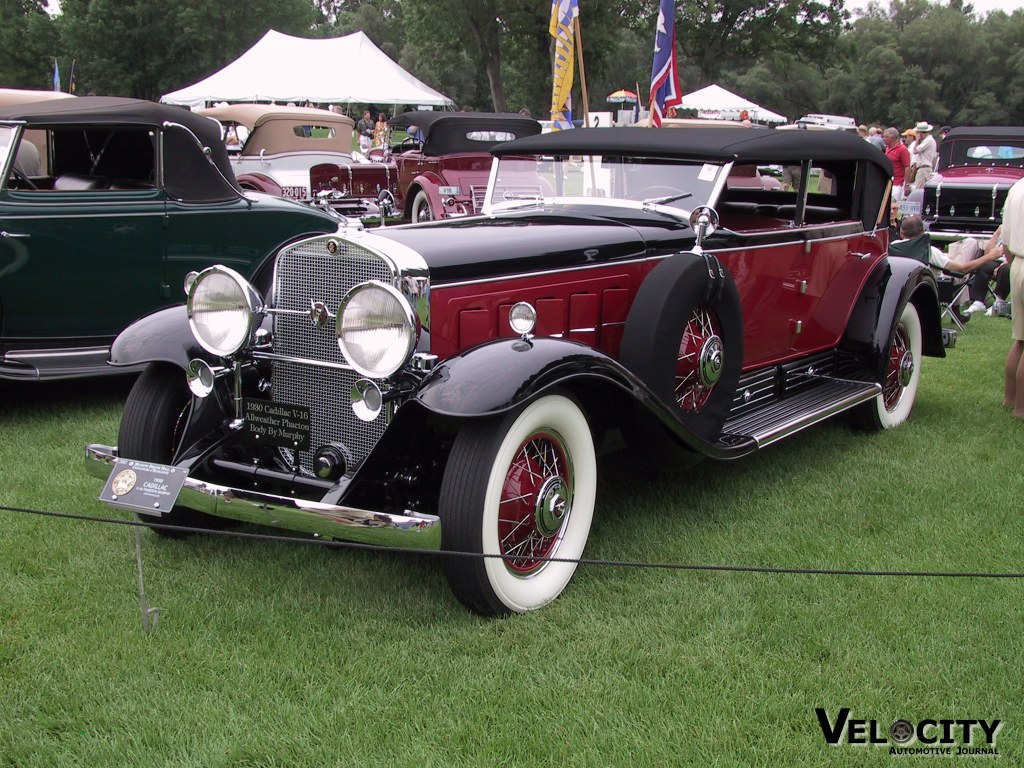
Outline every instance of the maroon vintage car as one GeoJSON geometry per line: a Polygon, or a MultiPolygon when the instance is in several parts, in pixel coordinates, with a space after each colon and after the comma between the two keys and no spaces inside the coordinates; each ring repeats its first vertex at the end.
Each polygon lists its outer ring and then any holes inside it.
{"type": "Polygon", "coordinates": [[[969,235],[984,239],[991,235],[1001,222],[1002,210],[1009,187],[1024,176],[1024,127],[983,126],[954,128],[940,143],[937,171],[923,189],[914,190],[902,206],[904,213],[918,213],[925,218],[932,240],[951,241],[969,235]]]}
{"type": "MultiPolygon", "coordinates": [[[[390,170],[397,184],[388,186],[394,193],[396,214],[413,222],[461,216],[479,212],[492,163],[491,148],[500,143],[541,133],[541,126],[536,120],[514,114],[420,111],[401,114],[389,123],[392,129],[405,129],[409,137],[385,151],[371,152],[371,158],[390,170]]],[[[314,189],[329,189],[344,172],[325,163],[312,169],[312,185],[314,189]]]]}
{"type": "MultiPolygon", "coordinates": [[[[88,471],[108,480],[101,497],[169,526],[235,519],[358,542],[459,552],[442,559],[451,589],[470,609],[490,615],[536,609],[556,598],[569,583],[587,542],[597,505],[598,449],[650,450],[668,440],[692,455],[727,461],[747,456],[844,412],[870,431],[895,427],[911,416],[926,355],[944,356],[935,278],[924,263],[886,253],[891,166],[885,155],[853,134],[838,131],[642,130],[608,128],[535,135],[494,147],[496,161],[477,203],[483,215],[371,230],[349,227],[281,248],[251,282],[226,267],[209,268],[190,281],[186,306],[153,315],[121,334],[110,355],[113,365],[149,364],[126,402],[117,448],[98,444],[87,448],[88,471]],[[800,188],[776,191],[728,183],[737,166],[800,165],[800,188]]],[[[457,132],[498,130],[470,116],[457,132]]],[[[477,182],[456,176],[445,179],[463,195],[477,182]]],[[[669,450],[654,450],[654,462],[681,458],[669,450]]]]}

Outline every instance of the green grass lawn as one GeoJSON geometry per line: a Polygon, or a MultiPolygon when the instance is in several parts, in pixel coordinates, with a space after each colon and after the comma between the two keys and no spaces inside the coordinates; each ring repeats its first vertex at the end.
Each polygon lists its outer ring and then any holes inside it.
{"type": "MultiPolygon", "coordinates": [[[[162,613],[153,634],[140,629],[133,529],[0,512],[0,766],[26,766],[804,766],[893,765],[887,746],[826,745],[814,708],[851,708],[850,718],[879,721],[882,733],[894,719],[1001,719],[997,758],[904,758],[920,765],[1024,763],[1024,714],[1019,677],[1024,584],[1019,580],[778,575],[583,567],[562,597],[541,612],[491,621],[468,614],[451,595],[431,558],[218,538],[165,541],[143,531],[148,598],[162,613]]],[[[1009,341],[1008,319],[975,317],[946,360],[927,359],[912,422],[885,434],[866,435],[833,421],[739,463],[641,469],[606,461],[588,557],[620,560],[889,570],[1024,571],[1021,453],[1024,426],[1001,408],[1002,363],[1009,341]]],[[[94,515],[117,515],[95,501],[100,485],[81,470],[82,445],[90,441],[115,442],[120,408],[130,381],[0,386],[0,504],[94,515]]]]}

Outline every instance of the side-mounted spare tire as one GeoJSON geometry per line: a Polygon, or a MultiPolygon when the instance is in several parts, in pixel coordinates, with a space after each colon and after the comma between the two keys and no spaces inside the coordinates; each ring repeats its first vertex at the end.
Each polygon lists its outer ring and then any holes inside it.
{"type": "Polygon", "coordinates": [[[742,314],[738,292],[730,275],[713,255],[681,252],[667,258],[650,272],[639,289],[628,316],[621,345],[620,361],[642,380],[656,396],[672,409],[682,424],[704,440],[713,441],[718,438],[732,405],[743,361],[743,337],[742,314]]]}

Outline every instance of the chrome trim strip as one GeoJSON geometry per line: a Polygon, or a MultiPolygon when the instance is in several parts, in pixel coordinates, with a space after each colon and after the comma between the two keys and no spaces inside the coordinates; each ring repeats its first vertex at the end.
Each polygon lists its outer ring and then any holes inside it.
{"type": "Polygon", "coordinates": [[[943,242],[959,240],[968,237],[972,237],[981,240],[985,240],[991,237],[991,232],[946,231],[942,230],[934,230],[930,229],[928,233],[931,240],[939,241],[943,242]]]}
{"type": "Polygon", "coordinates": [[[109,352],[109,346],[85,348],[73,350],[20,350],[10,351],[4,354],[4,358],[11,360],[18,360],[20,361],[38,359],[44,359],[58,357],[84,357],[100,355],[106,356],[109,352]]]}
{"type": "MultiPolygon", "coordinates": [[[[371,545],[430,550],[441,549],[441,526],[439,517],[406,510],[403,515],[386,513],[287,497],[218,485],[187,477],[176,504],[214,516],[371,545]]],[[[116,447],[90,443],[85,450],[86,473],[105,482],[118,458],[116,447]]]]}
{"type": "Polygon", "coordinates": [[[354,371],[355,369],[349,364],[315,360],[306,358],[301,358],[295,357],[257,350],[253,350],[253,358],[259,360],[265,360],[273,362],[283,362],[337,370],[354,371]]]}

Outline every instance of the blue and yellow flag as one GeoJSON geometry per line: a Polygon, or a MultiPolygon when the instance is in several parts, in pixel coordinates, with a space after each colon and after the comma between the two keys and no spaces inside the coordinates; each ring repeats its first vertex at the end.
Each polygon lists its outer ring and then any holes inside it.
{"type": "Polygon", "coordinates": [[[573,127],[571,111],[571,91],[574,80],[574,56],[575,50],[574,23],[579,14],[578,0],[552,0],[552,6],[549,32],[555,39],[555,47],[553,65],[553,83],[551,109],[552,130],[561,130],[573,127]]]}
{"type": "Polygon", "coordinates": [[[61,82],[59,70],[58,62],[56,58],[54,58],[53,81],[53,89],[56,93],[61,91],[61,82]]]}

